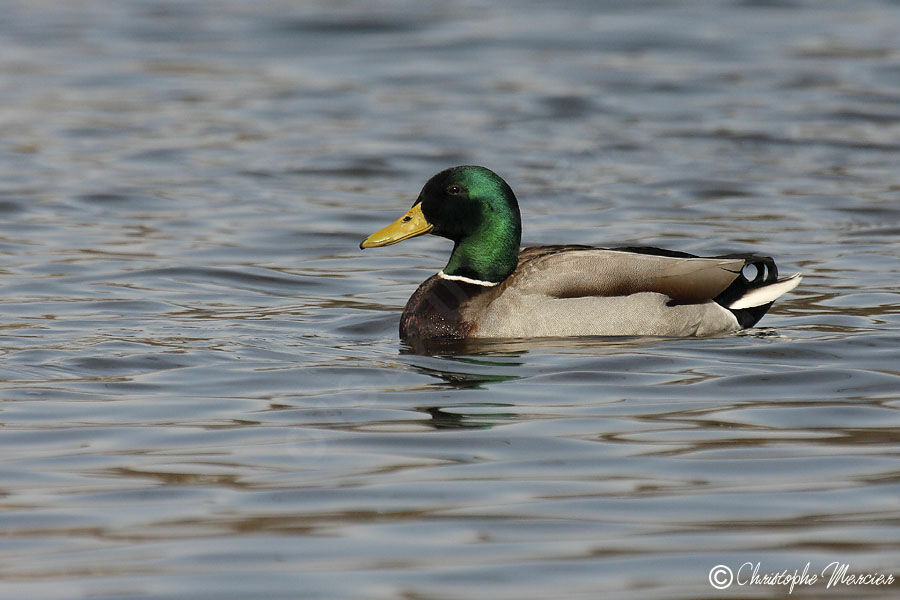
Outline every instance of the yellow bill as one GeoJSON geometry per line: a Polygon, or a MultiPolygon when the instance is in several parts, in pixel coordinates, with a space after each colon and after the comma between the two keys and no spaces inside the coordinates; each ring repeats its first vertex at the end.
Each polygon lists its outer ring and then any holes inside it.
{"type": "Polygon", "coordinates": [[[417,203],[395,222],[374,233],[360,243],[360,249],[390,245],[404,240],[413,237],[427,233],[433,229],[433,225],[426,220],[421,209],[421,203],[417,203]]]}

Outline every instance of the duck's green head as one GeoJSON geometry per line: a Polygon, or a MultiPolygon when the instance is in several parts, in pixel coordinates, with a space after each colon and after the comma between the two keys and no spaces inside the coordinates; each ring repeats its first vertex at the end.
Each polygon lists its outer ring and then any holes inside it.
{"type": "Polygon", "coordinates": [[[427,182],[410,210],[394,223],[370,236],[360,244],[361,248],[384,246],[426,233],[447,237],[455,243],[448,265],[442,271],[447,275],[458,276],[489,282],[501,282],[516,269],[521,235],[521,220],[517,201],[511,188],[500,176],[486,168],[478,166],[458,166],[439,172],[427,182]]]}

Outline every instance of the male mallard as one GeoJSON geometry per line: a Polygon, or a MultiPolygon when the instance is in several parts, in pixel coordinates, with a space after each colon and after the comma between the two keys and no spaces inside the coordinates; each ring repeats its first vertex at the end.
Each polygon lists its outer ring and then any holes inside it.
{"type": "Polygon", "coordinates": [[[400,323],[400,338],[406,340],[531,337],[608,336],[704,336],[752,327],[779,296],[795,288],[801,280],[800,273],[778,280],[776,264],[771,258],[744,253],[703,259],[686,253],[639,246],[609,249],[575,245],[543,246],[520,249],[521,223],[517,199],[508,184],[495,173],[481,166],[458,166],[439,172],[426,183],[411,209],[395,222],[365,239],[359,247],[366,248],[389,245],[427,232],[451,239],[455,244],[446,268],[422,283],[406,304],[400,323]],[[749,279],[743,269],[752,264],[757,272],[749,279]]]}

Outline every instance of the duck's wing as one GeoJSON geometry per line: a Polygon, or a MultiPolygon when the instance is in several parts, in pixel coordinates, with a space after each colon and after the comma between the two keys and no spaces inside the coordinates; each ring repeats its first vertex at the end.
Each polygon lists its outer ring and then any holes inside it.
{"type": "Polygon", "coordinates": [[[778,278],[771,258],[751,255],[734,255],[712,258],[702,258],[683,253],[640,247],[607,249],[584,246],[541,246],[523,249],[520,253],[519,267],[505,283],[510,290],[521,294],[542,295],[551,298],[603,297],[624,296],[641,292],[657,292],[670,298],[672,304],[695,304],[710,301],[726,291],[739,276],[747,264],[757,265],[758,275],[767,280],[778,278]]]}

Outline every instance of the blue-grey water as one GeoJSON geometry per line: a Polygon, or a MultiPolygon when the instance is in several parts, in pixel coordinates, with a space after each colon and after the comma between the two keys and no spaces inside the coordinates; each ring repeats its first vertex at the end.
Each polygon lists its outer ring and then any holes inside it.
{"type": "MultiPolygon", "coordinates": [[[[900,574],[900,3],[803,0],[690,2],[290,1],[9,0],[0,2],[0,594],[4,599],[313,598],[378,599],[783,598],[786,585],[710,586],[710,569],[759,562],[761,573],[848,562],[850,572],[900,574]],[[400,310],[416,285],[445,264],[449,242],[429,236],[362,253],[359,240],[401,215],[433,172],[466,162],[500,171],[517,192],[524,216],[524,243],[644,244],[701,254],[756,250],[774,256],[784,273],[803,271],[804,281],[748,333],[704,339],[514,340],[415,355],[396,338],[400,310]]],[[[798,584],[793,598],[889,598],[898,587],[798,584]]]]}

